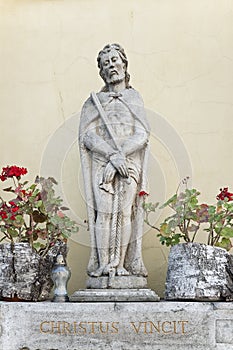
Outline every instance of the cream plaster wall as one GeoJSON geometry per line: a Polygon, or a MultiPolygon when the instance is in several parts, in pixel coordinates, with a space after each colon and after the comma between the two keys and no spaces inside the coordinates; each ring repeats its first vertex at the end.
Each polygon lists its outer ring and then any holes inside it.
{"type": "MultiPolygon", "coordinates": [[[[29,177],[32,181],[35,174],[39,173],[45,159],[44,171],[52,172],[64,140],[63,134],[55,138],[57,127],[68,132],[68,138],[76,130],[69,130],[70,125],[63,123],[73,118],[78,121],[78,113],[91,90],[98,91],[103,85],[96,68],[96,54],[106,43],[119,42],[125,47],[130,62],[129,69],[132,78],[131,83],[142,95],[147,108],[162,115],[166,124],[170,123],[178,134],[188,152],[193,170],[193,185],[199,188],[205,201],[213,201],[220,186],[229,186],[233,189],[232,171],[233,125],[233,104],[232,100],[233,86],[233,0],[114,0],[0,0],[0,144],[0,166],[14,164],[28,167],[30,171],[29,177]],[[49,141],[55,139],[57,146],[51,155],[46,148],[49,141]]],[[[78,152],[75,144],[71,141],[61,169],[56,170],[63,186],[63,192],[72,210],[72,215],[85,219],[85,206],[82,197],[78,152]]],[[[149,272],[149,286],[155,289],[162,295],[166,270],[167,249],[161,249],[154,232],[150,231],[145,233],[143,254],[149,272]]],[[[83,227],[78,236],[70,241],[69,264],[72,270],[72,279],[69,286],[70,292],[85,286],[85,270],[88,259],[88,233],[83,227]]],[[[166,149],[166,145],[154,136],[151,146],[153,157],[157,159],[162,174],[163,188],[167,197],[174,191],[180,178],[173,157],[166,149]]],[[[153,200],[160,189],[158,183],[154,182],[153,161],[150,167],[151,180],[150,191],[153,200]]],[[[158,131],[152,117],[152,128],[158,135],[158,131]]]]}

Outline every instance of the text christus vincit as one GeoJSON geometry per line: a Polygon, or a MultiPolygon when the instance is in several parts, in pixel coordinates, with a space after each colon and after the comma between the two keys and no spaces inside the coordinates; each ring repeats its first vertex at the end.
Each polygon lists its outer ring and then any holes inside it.
{"type": "Polygon", "coordinates": [[[188,325],[189,321],[185,320],[162,320],[156,321],[152,321],[129,321],[126,325],[126,323],[115,322],[93,321],[82,321],[78,322],[74,321],[73,322],[61,321],[44,321],[40,323],[40,334],[73,335],[83,335],[112,334],[112,335],[120,333],[123,329],[132,332],[137,335],[141,335],[145,334],[152,335],[150,334],[169,335],[185,335],[188,331],[188,325]]]}

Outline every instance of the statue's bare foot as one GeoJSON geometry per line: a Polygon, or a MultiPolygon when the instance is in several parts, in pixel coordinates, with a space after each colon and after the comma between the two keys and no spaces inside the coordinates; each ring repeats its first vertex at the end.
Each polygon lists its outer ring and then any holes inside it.
{"type": "Polygon", "coordinates": [[[142,267],[141,270],[141,274],[143,277],[147,277],[148,275],[148,273],[145,267],[142,267]]]}
{"type": "Polygon", "coordinates": [[[90,276],[93,277],[99,277],[103,274],[104,268],[105,267],[100,266],[98,269],[90,273],[90,276]]]}
{"type": "Polygon", "coordinates": [[[128,276],[129,274],[129,272],[123,267],[119,268],[117,268],[116,275],[121,276],[128,276]]]}

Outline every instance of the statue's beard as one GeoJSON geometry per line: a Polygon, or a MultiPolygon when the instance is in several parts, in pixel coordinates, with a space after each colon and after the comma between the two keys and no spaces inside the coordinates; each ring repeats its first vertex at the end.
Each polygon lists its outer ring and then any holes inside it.
{"type": "Polygon", "coordinates": [[[120,76],[114,75],[112,77],[108,77],[107,79],[106,76],[104,80],[107,86],[108,85],[116,85],[123,82],[124,80],[125,82],[125,75],[123,76],[124,75],[120,76]]]}

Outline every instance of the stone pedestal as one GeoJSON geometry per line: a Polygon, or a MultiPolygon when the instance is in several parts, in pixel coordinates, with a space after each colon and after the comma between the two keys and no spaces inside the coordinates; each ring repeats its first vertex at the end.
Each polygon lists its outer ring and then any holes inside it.
{"type": "Polygon", "coordinates": [[[108,276],[94,277],[90,277],[87,279],[86,286],[87,288],[100,289],[112,288],[113,289],[135,289],[146,288],[147,286],[147,278],[140,276],[135,276],[132,275],[128,276],[113,276],[115,277],[108,276]]]}
{"type": "Polygon", "coordinates": [[[0,350],[137,350],[141,349],[146,350],[233,350],[233,303],[188,302],[134,302],[62,303],[57,304],[48,302],[34,303],[16,303],[0,302],[0,350]]]}
{"type": "Polygon", "coordinates": [[[111,301],[118,302],[130,301],[135,302],[139,302],[159,301],[160,299],[157,294],[153,291],[149,289],[87,289],[81,290],[75,292],[70,298],[70,302],[107,302],[111,301]]]}
{"type": "Polygon", "coordinates": [[[110,276],[92,277],[88,277],[86,284],[87,289],[81,290],[76,291],[70,298],[70,302],[107,302],[112,301],[119,302],[130,301],[134,302],[145,301],[159,301],[160,299],[157,294],[153,291],[147,288],[147,278],[140,276],[136,276],[132,275],[128,276],[110,276]]]}

